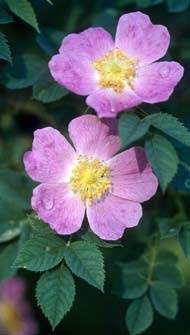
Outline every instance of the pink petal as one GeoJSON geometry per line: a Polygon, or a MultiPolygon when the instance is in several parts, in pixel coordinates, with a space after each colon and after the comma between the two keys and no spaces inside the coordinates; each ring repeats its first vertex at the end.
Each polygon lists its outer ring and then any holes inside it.
{"type": "Polygon", "coordinates": [[[93,65],[86,58],[82,59],[80,58],[79,54],[72,52],[68,52],[64,54],[60,54],[53,56],[49,63],[49,68],[52,75],[55,80],[61,85],[65,87],[75,93],[81,95],[87,95],[94,91],[97,87],[96,71],[93,65]]]}
{"type": "Polygon", "coordinates": [[[117,114],[125,109],[129,109],[140,104],[142,101],[133,91],[129,89],[124,91],[123,93],[117,93],[115,92],[111,89],[102,89],[94,92],[87,97],[86,102],[86,103],[96,111],[99,117],[116,117],[117,114]]]}
{"type": "Polygon", "coordinates": [[[120,148],[120,142],[117,130],[117,119],[111,120],[113,119],[99,120],[96,116],[90,115],[85,115],[74,119],[70,122],[69,127],[69,131],[70,137],[75,147],[78,154],[92,155],[98,159],[102,159],[104,160],[109,158],[113,156],[120,148]]]}
{"type": "Polygon", "coordinates": [[[154,103],[168,100],[168,99],[173,92],[175,87],[182,77],[184,70],[180,64],[176,62],[157,62],[139,69],[137,73],[137,78],[134,83],[134,90],[137,95],[145,102],[154,103]]]}
{"type": "Polygon", "coordinates": [[[69,171],[69,168],[76,156],[76,154],[73,148],[61,134],[56,130],[50,127],[41,129],[34,131],[34,139],[32,149],[32,151],[26,152],[24,156],[24,163],[26,171],[31,178],[36,181],[43,182],[47,182],[52,183],[56,181],[62,181],[66,178],[69,171]]]}
{"type": "Polygon", "coordinates": [[[164,56],[169,46],[170,36],[168,32],[167,28],[161,25],[153,25],[150,20],[149,16],[144,14],[140,12],[136,12],[132,13],[123,15],[120,19],[117,27],[116,38],[116,44],[120,49],[124,50],[129,57],[136,57],[140,64],[146,64],[151,63],[156,60],[164,56]]]}
{"type": "Polygon", "coordinates": [[[93,61],[114,48],[114,42],[111,35],[106,31],[102,28],[89,28],[78,34],[70,34],[64,38],[61,46],[59,50],[60,54],[66,54],[71,52],[75,54],[77,59],[83,62],[83,60],[93,61]]]}
{"type": "Polygon", "coordinates": [[[144,149],[139,147],[135,147],[125,151],[122,153],[117,155],[110,160],[111,169],[112,193],[117,196],[130,200],[134,201],[141,202],[145,201],[151,198],[156,192],[158,185],[157,179],[153,173],[149,163],[148,162],[145,155],[144,149]]]}
{"type": "Polygon", "coordinates": [[[90,207],[87,207],[87,215],[90,226],[93,232],[101,238],[107,240],[116,240],[120,238],[123,234],[126,227],[130,228],[137,225],[142,215],[142,208],[140,204],[117,197],[111,194],[109,194],[102,200],[94,204],[90,207]]]}
{"type": "Polygon", "coordinates": [[[95,68],[91,62],[95,60],[100,57],[108,51],[114,49],[114,43],[111,35],[102,28],[90,28],[78,34],[69,34],[63,41],[60,50],[59,49],[60,54],[53,56],[49,63],[49,68],[52,75],[57,82],[73,92],[77,94],[83,95],[87,95],[94,91],[97,87],[97,72],[95,68]]]}
{"type": "Polygon", "coordinates": [[[85,212],[85,208],[82,202],[79,197],[75,195],[69,190],[69,186],[63,183],[61,184],[42,184],[37,187],[33,190],[32,204],[32,208],[38,213],[39,218],[43,220],[49,224],[51,228],[59,234],[67,235],[75,232],[80,229],[84,216],[85,212]]]}

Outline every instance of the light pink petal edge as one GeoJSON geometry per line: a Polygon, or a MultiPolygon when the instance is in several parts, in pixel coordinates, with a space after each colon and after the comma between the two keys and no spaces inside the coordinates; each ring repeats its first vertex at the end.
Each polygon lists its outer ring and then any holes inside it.
{"type": "Polygon", "coordinates": [[[165,55],[169,45],[170,40],[170,36],[168,31],[166,27],[161,25],[154,25],[150,20],[149,16],[140,12],[135,12],[121,16],[118,23],[116,35],[116,46],[125,51],[127,55],[131,58],[135,57],[140,65],[149,64],[154,61],[159,59],[165,55]]]}
{"type": "Polygon", "coordinates": [[[129,201],[115,196],[109,193],[105,198],[89,207],[87,207],[87,216],[89,223],[90,227],[94,233],[103,239],[108,240],[116,240],[122,237],[126,228],[130,228],[138,225],[140,219],[142,215],[142,208],[140,204],[136,202],[129,201]]]}
{"type": "Polygon", "coordinates": [[[134,147],[119,154],[113,157],[109,162],[111,169],[112,193],[117,196],[130,200],[139,202],[143,202],[149,200],[156,192],[158,186],[158,182],[156,177],[153,173],[152,169],[146,158],[146,156],[143,148],[139,147],[134,147]]]}
{"type": "Polygon", "coordinates": [[[78,154],[88,155],[92,155],[96,158],[101,160],[105,160],[113,156],[120,148],[120,142],[118,132],[118,123],[116,119],[99,119],[93,115],[84,115],[79,117],[72,120],[69,125],[69,134],[78,154]]]}
{"type": "Polygon", "coordinates": [[[33,189],[32,206],[33,210],[36,211],[40,219],[51,225],[49,226],[59,234],[64,235],[71,234],[79,230],[82,224],[85,212],[85,208],[82,202],[78,196],[73,194],[69,189],[69,186],[66,184],[42,184],[33,189]]]}
{"type": "Polygon", "coordinates": [[[76,159],[76,154],[74,150],[61,133],[55,129],[50,127],[45,128],[36,130],[34,133],[34,138],[32,147],[32,151],[25,152],[23,160],[24,160],[25,169],[29,176],[34,180],[40,182],[47,182],[52,183],[56,181],[64,181],[67,176],[69,172],[69,168],[72,163],[76,159]]]}
{"type": "Polygon", "coordinates": [[[184,72],[183,67],[178,63],[173,61],[169,62],[157,62],[146,66],[138,70],[136,78],[134,82],[134,90],[137,95],[145,102],[151,103],[155,103],[165,101],[167,101],[173,92],[175,87],[182,77],[184,72]]]}

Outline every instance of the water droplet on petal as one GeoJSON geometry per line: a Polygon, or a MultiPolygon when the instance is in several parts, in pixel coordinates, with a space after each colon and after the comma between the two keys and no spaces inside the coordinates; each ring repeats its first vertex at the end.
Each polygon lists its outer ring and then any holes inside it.
{"type": "Polygon", "coordinates": [[[46,195],[43,199],[43,204],[45,208],[45,209],[50,210],[53,208],[54,204],[54,200],[52,196],[48,195],[46,195]]]}
{"type": "Polygon", "coordinates": [[[185,181],[185,186],[186,188],[190,188],[190,178],[187,178],[185,181]]]}
{"type": "Polygon", "coordinates": [[[159,73],[162,78],[167,78],[169,76],[170,70],[169,66],[165,65],[163,66],[159,69],[159,73]]]}

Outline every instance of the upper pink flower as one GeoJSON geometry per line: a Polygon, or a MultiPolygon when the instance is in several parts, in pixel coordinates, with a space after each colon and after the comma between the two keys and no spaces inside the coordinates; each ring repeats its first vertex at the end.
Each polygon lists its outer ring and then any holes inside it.
{"type": "Polygon", "coordinates": [[[155,103],[168,100],[173,91],[183,74],[183,67],[177,62],[154,62],[165,55],[169,45],[170,36],[167,28],[161,25],[153,25],[148,16],[140,12],[134,12],[120,17],[117,28],[115,42],[115,44],[110,34],[102,28],[89,28],[78,34],[70,34],[65,37],[59,50],[59,54],[53,56],[49,63],[49,68],[54,79],[60,84],[77,94],[82,95],[88,95],[86,102],[90,106],[96,110],[97,114],[101,117],[115,117],[117,113],[125,109],[131,108],[143,102],[151,103],[155,103]]]}
{"type": "Polygon", "coordinates": [[[22,279],[18,277],[13,278],[9,279],[0,283],[0,334],[5,335],[37,335],[38,331],[38,327],[36,322],[33,318],[32,311],[29,304],[25,299],[25,289],[26,291],[25,283],[22,279]]]}
{"type": "Polygon", "coordinates": [[[109,119],[101,120],[91,115],[85,115],[72,120],[69,125],[69,134],[74,146],[75,150],[58,131],[50,127],[45,128],[35,131],[32,151],[26,152],[24,156],[25,169],[32,179],[42,183],[33,190],[32,207],[37,213],[39,217],[46,222],[59,234],[71,234],[80,229],[86,211],[89,224],[93,232],[103,239],[116,240],[122,236],[126,227],[129,228],[137,225],[142,215],[142,209],[140,203],[149,199],[155,194],[158,183],[145,156],[144,149],[140,147],[135,147],[113,156],[120,148],[120,143],[117,131],[117,119],[109,119]]]}

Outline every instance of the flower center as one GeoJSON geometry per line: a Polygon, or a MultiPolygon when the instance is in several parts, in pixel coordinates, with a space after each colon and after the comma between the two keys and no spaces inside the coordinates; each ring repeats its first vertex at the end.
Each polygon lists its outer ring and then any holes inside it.
{"type": "Polygon", "coordinates": [[[3,302],[1,303],[0,304],[0,325],[2,322],[3,327],[11,334],[14,334],[20,331],[21,327],[21,321],[19,320],[15,309],[10,302],[3,302]]]}
{"type": "Polygon", "coordinates": [[[109,166],[98,160],[93,158],[92,156],[88,157],[85,155],[80,155],[77,159],[77,165],[73,168],[70,179],[70,187],[73,192],[79,193],[81,200],[86,202],[87,206],[91,206],[93,201],[100,200],[107,191],[111,190],[110,171],[109,166]]]}
{"type": "Polygon", "coordinates": [[[117,93],[122,93],[127,84],[133,90],[133,84],[132,82],[136,74],[136,69],[138,63],[136,59],[131,59],[126,56],[125,52],[116,47],[115,49],[110,51],[103,55],[103,57],[92,62],[99,74],[99,85],[104,88],[111,88],[117,93]]]}

